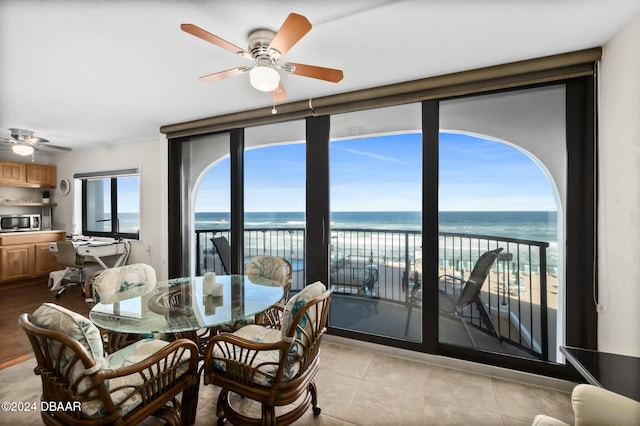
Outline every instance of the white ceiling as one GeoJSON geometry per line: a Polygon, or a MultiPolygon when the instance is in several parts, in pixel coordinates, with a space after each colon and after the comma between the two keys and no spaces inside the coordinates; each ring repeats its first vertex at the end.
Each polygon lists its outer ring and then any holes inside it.
{"type": "Polygon", "coordinates": [[[182,1],[0,0],[0,137],[9,137],[9,127],[26,128],[56,144],[79,150],[102,145],[140,142],[159,139],[159,126],[271,105],[271,95],[253,90],[246,74],[214,83],[201,83],[199,76],[251,63],[179,30],[181,23],[193,23],[239,46],[246,47],[246,35],[255,28],[278,29],[290,11],[306,16],[313,25],[312,30],[284,56],[283,60],[342,69],[345,77],[337,84],[291,75],[281,77],[291,102],[311,98],[604,45],[629,20],[640,11],[640,0],[438,0],[424,1],[354,0],[268,0],[182,1]]]}

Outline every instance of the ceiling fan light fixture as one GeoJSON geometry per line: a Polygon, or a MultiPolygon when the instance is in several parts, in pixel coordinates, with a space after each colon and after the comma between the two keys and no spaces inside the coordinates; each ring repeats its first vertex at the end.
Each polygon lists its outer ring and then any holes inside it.
{"type": "Polygon", "coordinates": [[[25,156],[33,154],[34,150],[32,146],[24,144],[13,144],[11,148],[14,153],[23,156],[25,156]]]}
{"type": "Polygon", "coordinates": [[[275,69],[269,66],[258,65],[250,70],[249,75],[251,84],[255,89],[266,92],[272,92],[279,86],[280,80],[280,75],[275,69]]]}

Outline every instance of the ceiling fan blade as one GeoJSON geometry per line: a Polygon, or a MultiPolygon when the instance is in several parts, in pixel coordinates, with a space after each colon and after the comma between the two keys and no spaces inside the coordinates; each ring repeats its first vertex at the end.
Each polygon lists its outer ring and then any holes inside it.
{"type": "Polygon", "coordinates": [[[39,146],[34,146],[35,149],[43,148],[47,149],[51,149],[65,151],[72,151],[72,148],[54,145],[50,145],[49,144],[45,145],[39,146]]]}
{"type": "Polygon", "coordinates": [[[253,59],[251,53],[246,50],[239,47],[195,25],[191,24],[181,24],[181,29],[186,32],[197,37],[216,45],[233,53],[239,55],[243,56],[249,59],[253,59]]]}
{"type": "Polygon", "coordinates": [[[239,67],[231,69],[199,77],[201,81],[210,82],[216,81],[235,76],[241,74],[251,68],[249,67],[239,67]]]}
{"type": "Polygon", "coordinates": [[[27,142],[31,144],[48,143],[49,141],[45,139],[38,137],[31,137],[24,140],[27,142]]]}
{"type": "Polygon", "coordinates": [[[273,102],[276,103],[285,101],[287,98],[287,94],[281,81],[278,86],[275,90],[271,92],[273,102]]]}
{"type": "Polygon", "coordinates": [[[336,83],[343,79],[343,72],[338,69],[327,68],[309,65],[294,63],[286,63],[284,66],[285,68],[293,66],[293,71],[289,71],[293,74],[313,78],[336,83]]]}
{"type": "Polygon", "coordinates": [[[306,17],[294,13],[290,13],[270,43],[269,48],[277,51],[283,56],[292,47],[307,33],[311,30],[312,26],[306,17]]]}

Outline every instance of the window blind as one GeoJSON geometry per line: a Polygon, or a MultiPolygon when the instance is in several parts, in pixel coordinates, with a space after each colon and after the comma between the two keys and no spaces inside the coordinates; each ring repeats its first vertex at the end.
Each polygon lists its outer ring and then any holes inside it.
{"type": "Polygon", "coordinates": [[[77,173],[73,175],[73,179],[85,179],[106,178],[128,176],[133,176],[139,174],[139,168],[129,168],[131,169],[126,169],[105,171],[101,171],[81,173],[77,173]]]}
{"type": "Polygon", "coordinates": [[[278,114],[272,115],[272,106],[164,126],[159,129],[170,139],[204,134],[246,127],[316,116],[328,115],[432,99],[442,99],[474,93],[479,93],[568,79],[593,74],[594,65],[602,56],[602,48],[598,47],[590,49],[471,70],[345,93],[283,104],[278,106],[278,114]]]}

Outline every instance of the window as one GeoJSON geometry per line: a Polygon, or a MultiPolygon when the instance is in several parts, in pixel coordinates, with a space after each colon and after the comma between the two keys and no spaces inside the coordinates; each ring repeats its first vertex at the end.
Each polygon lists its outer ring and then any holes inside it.
{"type": "MultiPolygon", "coordinates": [[[[399,106],[387,109],[392,97],[368,98],[366,103],[336,104],[306,118],[305,188],[304,283],[319,280],[331,284],[334,294],[328,332],[333,335],[568,379],[573,375],[556,352],[559,344],[597,349],[597,317],[592,305],[596,251],[594,195],[597,176],[593,124],[595,102],[594,77],[586,70],[584,76],[564,80],[561,75],[545,84],[515,84],[503,88],[493,80],[475,93],[466,86],[447,87],[406,95],[406,100],[425,98],[421,102],[404,104],[417,111],[410,114],[392,114],[399,106]],[[338,234],[340,217],[330,213],[368,213],[374,208],[378,211],[421,211],[421,218],[397,219],[390,225],[401,226],[421,237],[415,240],[373,235],[372,228],[363,219],[354,220],[362,229],[351,240],[338,234]],[[440,275],[466,279],[482,252],[502,248],[473,304],[450,316],[445,297],[459,294],[460,287],[440,286],[440,275]],[[408,137],[421,132],[421,148],[405,154],[406,146],[397,140],[379,146],[375,143],[398,136],[408,137]],[[336,274],[349,261],[364,272],[358,275],[336,274]],[[386,241],[399,247],[379,255],[386,241]],[[386,185],[400,177],[405,179],[388,191],[386,185]],[[358,161],[341,162],[346,154],[358,157],[358,161]],[[423,297],[410,299],[413,289],[420,290],[423,297]],[[367,185],[363,189],[353,186],[358,178],[367,185]],[[461,182],[460,175],[473,173],[472,178],[461,182]],[[422,198],[420,207],[405,203],[422,198]],[[411,192],[398,200],[388,198],[401,196],[406,188],[411,192]],[[379,165],[375,169],[364,168],[373,161],[379,165]],[[399,283],[388,292],[386,283],[399,283]],[[406,167],[394,170],[393,165],[403,163],[406,167]],[[341,198],[340,187],[350,189],[341,198]],[[418,125],[402,124],[409,118],[418,125]],[[383,268],[399,272],[385,274],[383,268]],[[375,116],[377,105],[383,114],[375,116]],[[474,215],[471,229],[468,218],[474,215]]],[[[255,199],[250,182],[243,180],[253,154],[243,146],[256,123],[246,120],[226,124],[231,138],[214,146],[231,152],[230,221],[239,242],[231,249],[237,260],[236,271],[241,271],[245,215],[255,199]]],[[[199,165],[200,157],[173,156],[202,135],[169,137],[169,198],[171,206],[191,203],[191,187],[179,179],[184,171],[199,165]]],[[[169,228],[172,243],[187,231],[170,213],[169,228]]],[[[180,267],[179,256],[192,248],[170,245],[169,262],[180,267]]],[[[274,229],[265,229],[265,239],[274,229]]]]}
{"type": "Polygon", "coordinates": [[[559,359],[559,346],[564,340],[564,329],[559,326],[565,313],[563,298],[565,293],[564,260],[566,210],[567,152],[565,109],[567,95],[565,85],[561,84],[457,98],[440,102],[438,147],[439,159],[439,228],[438,277],[445,277],[438,282],[439,309],[447,314],[451,313],[450,301],[460,300],[455,292],[463,291],[481,254],[492,250],[503,249],[488,267],[484,281],[473,283],[479,286],[472,302],[440,321],[439,342],[501,353],[508,353],[551,361],[559,359]]]}
{"type": "Polygon", "coordinates": [[[139,239],[140,222],[139,183],[138,169],[75,175],[75,179],[80,179],[82,184],[82,235],[93,236],[134,239],[139,239]]]}

